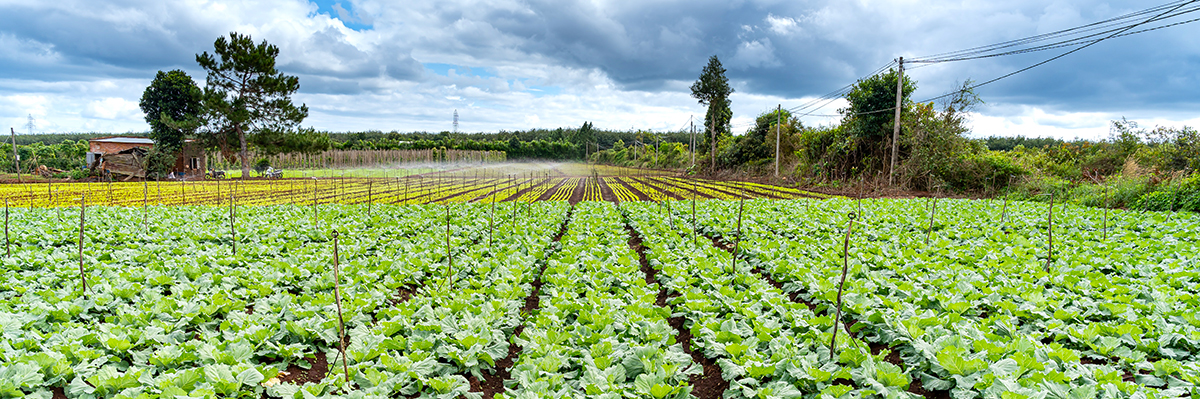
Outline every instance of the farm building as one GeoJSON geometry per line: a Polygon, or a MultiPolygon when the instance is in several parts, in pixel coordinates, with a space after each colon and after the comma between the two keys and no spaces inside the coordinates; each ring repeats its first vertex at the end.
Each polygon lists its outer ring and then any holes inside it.
{"type": "MultiPolygon", "coordinates": [[[[154,145],[154,140],[142,137],[113,136],[89,139],[89,148],[86,161],[89,168],[96,169],[133,178],[146,178],[143,160],[146,154],[154,145]]],[[[207,165],[205,151],[193,140],[186,140],[183,147],[176,156],[176,161],[170,172],[193,176],[202,176],[207,165]]]]}

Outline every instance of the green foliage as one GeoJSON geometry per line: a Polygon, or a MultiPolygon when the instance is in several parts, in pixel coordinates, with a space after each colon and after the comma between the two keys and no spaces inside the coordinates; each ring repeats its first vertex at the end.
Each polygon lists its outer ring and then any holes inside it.
{"type": "Polygon", "coordinates": [[[145,119],[151,127],[150,138],[155,141],[155,145],[175,149],[181,148],[185,139],[199,127],[198,117],[203,113],[202,106],[203,93],[188,74],[181,70],[172,70],[168,72],[158,71],[153,81],[144,91],[139,104],[145,115],[145,119]]]}
{"type": "Polygon", "coordinates": [[[756,119],[755,126],[749,129],[745,135],[733,137],[730,143],[718,153],[718,164],[732,168],[743,166],[773,164],[775,156],[777,126],[779,127],[780,155],[783,163],[789,163],[796,149],[797,133],[804,129],[799,119],[793,116],[790,111],[772,109],[759,115],[756,119]]]}
{"type": "Polygon", "coordinates": [[[167,175],[175,165],[177,159],[176,155],[180,147],[173,147],[166,145],[155,145],[147,154],[145,159],[147,175],[160,178],[167,175]]]}
{"type": "Polygon", "coordinates": [[[1019,146],[1026,148],[1042,148],[1048,146],[1061,144],[1063,141],[1059,139],[1038,137],[1034,138],[1021,136],[990,136],[982,140],[989,150],[998,151],[1009,151],[1014,149],[1019,146]]]}
{"type": "MultiPolygon", "coordinates": [[[[877,74],[857,82],[844,98],[851,104],[846,108],[839,111],[843,114],[842,124],[852,144],[848,146],[846,156],[850,168],[857,167],[860,172],[871,174],[885,169],[890,161],[891,140],[895,116],[897,82],[899,78],[899,72],[894,69],[882,74],[877,74]]],[[[917,83],[906,75],[903,84],[903,99],[900,106],[907,110],[911,105],[910,94],[917,89],[917,83]]]]}
{"type": "Polygon", "coordinates": [[[260,155],[271,156],[279,154],[293,153],[315,154],[334,148],[328,133],[319,131],[313,128],[300,128],[295,132],[276,130],[260,130],[250,138],[250,143],[254,145],[260,155]]]}
{"type": "Polygon", "coordinates": [[[705,116],[703,140],[699,142],[703,148],[709,148],[714,131],[718,140],[731,135],[731,126],[732,112],[729,97],[734,91],[725,75],[726,70],[722,65],[717,56],[712,55],[697,81],[691,86],[692,96],[698,100],[700,104],[709,106],[705,116]]]}
{"type": "Polygon", "coordinates": [[[273,144],[264,150],[273,151],[288,149],[287,140],[280,139],[278,135],[292,134],[309,112],[305,104],[297,107],[291,102],[291,95],[299,89],[299,81],[297,77],[284,74],[276,69],[275,64],[279,51],[277,47],[264,41],[256,45],[250,36],[233,32],[228,39],[220,36],[214,43],[214,55],[205,52],[196,56],[196,60],[208,74],[204,97],[205,107],[209,113],[209,133],[205,142],[209,148],[219,148],[227,157],[233,153],[231,136],[236,137],[243,168],[243,176],[249,175],[248,142],[247,135],[266,135],[270,138],[259,141],[273,144]]]}
{"type": "MultiPolygon", "coordinates": [[[[51,168],[73,171],[84,167],[86,153],[88,149],[88,144],[86,140],[72,140],[68,139],[56,144],[45,144],[41,142],[34,142],[28,145],[17,145],[17,152],[20,157],[20,167],[22,173],[27,173],[41,164],[51,168]]],[[[16,172],[13,160],[12,144],[0,144],[0,171],[11,173],[16,172]]]]}

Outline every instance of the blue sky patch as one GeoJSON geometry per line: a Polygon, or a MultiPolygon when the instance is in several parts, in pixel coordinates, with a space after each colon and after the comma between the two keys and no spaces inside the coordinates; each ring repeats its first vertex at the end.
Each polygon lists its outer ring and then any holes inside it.
{"type": "Polygon", "coordinates": [[[341,20],[343,24],[348,28],[358,31],[368,30],[373,28],[373,26],[364,22],[354,9],[353,4],[348,1],[336,0],[310,0],[319,7],[316,14],[326,14],[333,18],[341,20]]]}

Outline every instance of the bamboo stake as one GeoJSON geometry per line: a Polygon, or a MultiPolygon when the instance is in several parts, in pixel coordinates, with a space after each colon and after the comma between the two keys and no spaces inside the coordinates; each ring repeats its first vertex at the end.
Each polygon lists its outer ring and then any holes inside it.
{"type": "Polygon", "coordinates": [[[494,182],[493,187],[493,195],[491,196],[489,216],[489,250],[493,245],[494,216],[496,197],[496,191],[497,183],[494,182]]]}
{"type": "Polygon", "coordinates": [[[145,180],[142,181],[144,182],[143,189],[143,230],[148,233],[148,218],[147,214],[148,194],[148,182],[145,180]]]}
{"type": "Polygon", "coordinates": [[[931,213],[930,214],[929,224],[927,230],[927,236],[925,240],[925,245],[928,246],[929,244],[931,234],[934,220],[936,214],[938,198],[936,196],[933,200],[931,213]]]}
{"type": "Polygon", "coordinates": [[[340,281],[338,243],[339,233],[335,230],[332,233],[333,237],[334,255],[335,292],[335,302],[337,305],[339,320],[339,345],[343,362],[343,366],[347,384],[351,381],[348,370],[348,359],[345,353],[345,330],[343,313],[340,301],[340,281]]]}
{"type": "Polygon", "coordinates": [[[697,183],[695,179],[693,179],[693,188],[692,192],[693,196],[692,201],[692,216],[693,238],[693,244],[698,246],[697,234],[698,230],[696,214],[696,203],[698,194],[697,187],[697,183]]]}
{"type": "Polygon", "coordinates": [[[734,250],[732,253],[731,269],[730,274],[736,273],[736,262],[738,254],[738,250],[740,245],[741,231],[741,226],[742,218],[744,207],[744,198],[739,201],[739,210],[737,222],[737,235],[735,241],[735,245],[734,250]]]}
{"type": "Polygon", "coordinates": [[[1045,270],[1049,274],[1053,253],[1053,213],[1055,197],[1055,193],[1052,192],[1048,218],[1048,252],[1045,270]]]}
{"type": "Polygon", "coordinates": [[[87,291],[87,283],[84,270],[83,257],[83,246],[85,219],[84,210],[86,206],[86,193],[81,194],[80,205],[80,217],[78,249],[78,258],[81,282],[82,290],[85,294],[87,291]]]}
{"type": "Polygon", "coordinates": [[[7,197],[5,200],[5,228],[6,250],[6,256],[11,257],[11,244],[9,234],[9,200],[7,197]]]}
{"type": "Polygon", "coordinates": [[[451,253],[450,240],[451,217],[450,215],[449,204],[444,205],[446,212],[446,252],[448,261],[447,272],[447,278],[452,280],[453,268],[453,258],[451,253]]]}
{"type": "Polygon", "coordinates": [[[236,257],[237,252],[236,239],[236,232],[234,227],[235,219],[235,192],[231,191],[230,195],[231,199],[230,202],[229,215],[232,251],[233,256],[236,257]]]}
{"type": "Polygon", "coordinates": [[[1107,224],[1108,216],[1110,205],[1110,199],[1108,193],[1108,188],[1107,183],[1104,187],[1105,203],[1105,207],[1103,223],[1102,228],[1103,236],[1103,240],[1107,241],[1107,224]]]}
{"type": "Polygon", "coordinates": [[[830,347],[830,360],[834,360],[836,338],[839,327],[843,300],[842,296],[846,279],[848,272],[848,251],[849,239],[853,228],[856,215],[852,213],[850,219],[845,236],[843,246],[843,268],[839,285],[837,299],[837,304],[830,347]]]}

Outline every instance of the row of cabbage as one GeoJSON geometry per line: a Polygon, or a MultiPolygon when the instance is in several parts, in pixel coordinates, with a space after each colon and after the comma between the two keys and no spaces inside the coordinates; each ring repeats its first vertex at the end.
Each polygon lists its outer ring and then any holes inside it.
{"type": "MultiPolygon", "coordinates": [[[[507,349],[507,338],[518,317],[519,300],[529,293],[529,267],[547,244],[551,228],[563,218],[567,207],[547,205],[532,214],[529,225],[498,225],[494,247],[471,245],[486,240],[488,224],[467,222],[487,218],[485,207],[380,207],[368,218],[361,207],[319,206],[314,221],[312,207],[239,207],[236,223],[237,255],[233,254],[226,209],[203,207],[153,208],[147,215],[139,208],[88,208],[83,256],[89,291],[82,293],[77,258],[78,226],[54,209],[15,210],[12,219],[13,254],[2,261],[6,278],[0,284],[0,391],[4,396],[49,396],[51,388],[62,388],[70,397],[102,397],[250,395],[302,396],[296,386],[271,383],[289,365],[307,366],[317,355],[334,364],[338,329],[333,293],[331,229],[341,233],[342,304],[350,334],[350,364],[355,384],[434,395],[451,388],[462,376],[490,367],[488,357],[507,349]],[[397,306],[396,290],[437,280],[411,299],[413,305],[397,306]],[[414,367],[427,373],[408,373],[416,382],[395,381],[396,367],[414,367]],[[449,236],[455,267],[449,268],[445,223],[450,216],[449,236]],[[439,332],[435,326],[449,322],[461,330],[439,332]],[[393,363],[385,364],[382,356],[390,350],[393,363]],[[375,342],[381,332],[392,341],[375,342]]],[[[309,393],[332,391],[333,376],[323,383],[304,386],[309,393]]]]}
{"type": "MultiPolygon", "coordinates": [[[[1200,342],[1196,273],[1199,220],[1195,215],[1106,211],[1059,205],[1055,208],[1053,249],[1048,235],[1050,218],[1047,204],[958,200],[926,201],[881,200],[871,201],[832,200],[814,203],[747,201],[743,227],[742,252],[785,284],[784,288],[826,309],[834,304],[842,265],[842,245],[850,213],[860,215],[850,241],[850,271],[846,287],[846,319],[864,339],[899,350],[907,374],[928,390],[949,390],[954,397],[1138,397],[1144,395],[1166,397],[1196,394],[1200,371],[1195,362],[1200,342]]],[[[712,233],[732,237],[737,227],[730,215],[738,203],[702,203],[701,221],[712,233]]]]}
{"type": "Polygon", "coordinates": [[[706,358],[715,359],[729,385],[725,398],[860,397],[873,394],[889,397],[903,397],[909,380],[901,368],[883,361],[883,355],[873,357],[863,341],[840,335],[836,349],[836,359],[831,360],[829,344],[833,333],[833,316],[816,314],[803,304],[791,301],[784,292],[772,286],[743,261],[735,263],[728,252],[715,246],[703,236],[694,239],[689,219],[682,214],[670,215],[664,207],[648,203],[627,203],[622,205],[632,224],[644,238],[650,263],[660,271],[658,278],[676,297],[668,301],[678,314],[686,318],[685,326],[690,329],[694,345],[706,358]]]}
{"type": "Polygon", "coordinates": [[[687,398],[690,392],[688,377],[700,371],[675,340],[675,330],[667,323],[671,311],[655,306],[658,284],[648,284],[639,269],[638,256],[628,245],[629,236],[624,229],[620,212],[608,202],[579,203],[574,210],[572,222],[561,240],[561,249],[551,254],[542,277],[545,284],[541,289],[538,308],[525,323],[526,327],[516,342],[524,348],[512,371],[511,389],[506,398],[579,397],[620,398],[626,397],[687,398]]]}

